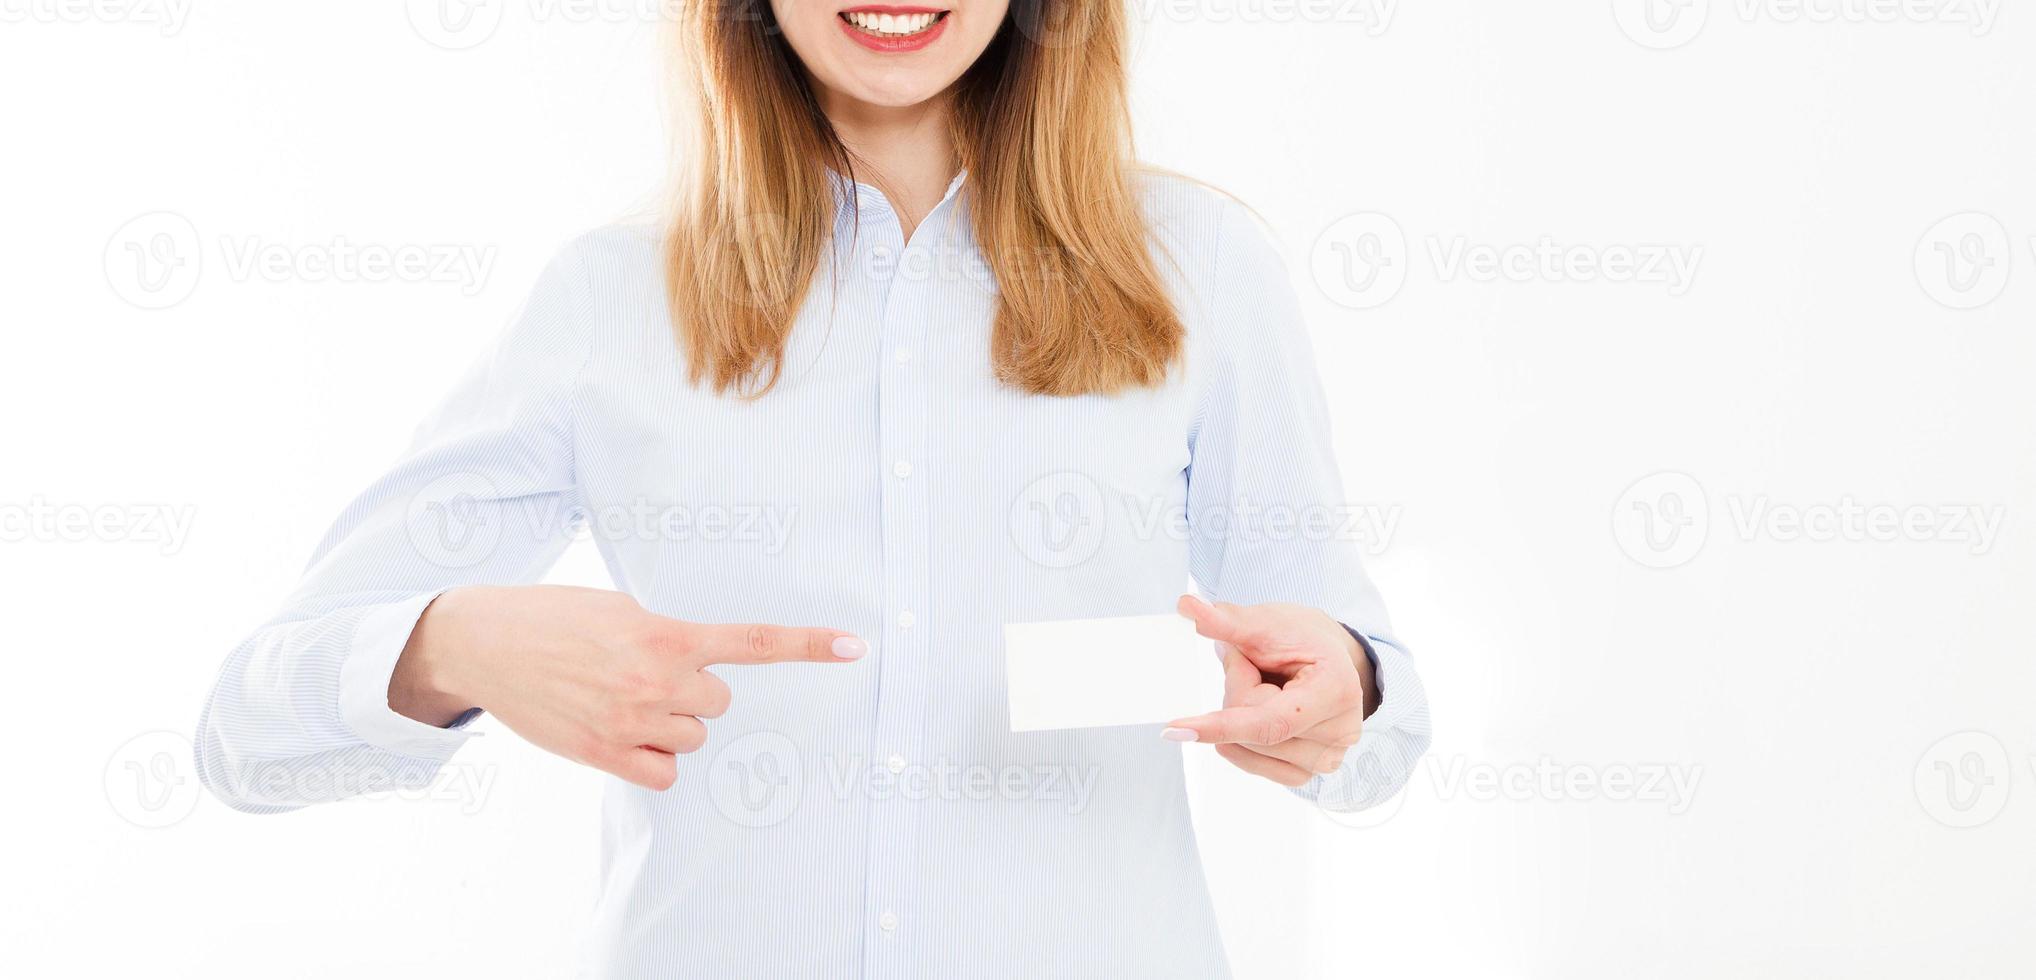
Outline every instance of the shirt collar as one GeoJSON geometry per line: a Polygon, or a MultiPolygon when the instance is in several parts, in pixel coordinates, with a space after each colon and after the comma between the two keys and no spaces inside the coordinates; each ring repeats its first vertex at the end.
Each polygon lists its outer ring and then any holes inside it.
{"type": "MultiPolygon", "coordinates": [[[[852,203],[856,211],[889,214],[895,209],[881,190],[874,185],[863,181],[852,181],[838,172],[830,170],[829,174],[838,202],[845,208],[852,203]]],[[[952,202],[963,187],[969,171],[964,167],[951,180],[935,210],[952,202]]]]}

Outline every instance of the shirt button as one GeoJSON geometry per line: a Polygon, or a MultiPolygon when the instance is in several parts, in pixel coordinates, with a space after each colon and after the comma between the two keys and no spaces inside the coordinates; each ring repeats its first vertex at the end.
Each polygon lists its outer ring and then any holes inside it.
{"type": "Polygon", "coordinates": [[[885,911],[879,918],[879,924],[882,930],[887,933],[893,933],[898,929],[900,922],[899,918],[893,911],[885,911]]]}
{"type": "Polygon", "coordinates": [[[913,352],[907,348],[900,348],[895,351],[893,356],[894,360],[897,364],[908,364],[913,358],[913,352]]]}
{"type": "Polygon", "coordinates": [[[894,463],[893,471],[896,476],[901,479],[908,478],[913,474],[913,465],[908,461],[900,460],[894,463]]]}
{"type": "Polygon", "coordinates": [[[914,613],[908,610],[900,612],[896,620],[898,627],[905,629],[910,629],[916,624],[916,617],[914,613]]]}
{"type": "Polygon", "coordinates": [[[901,774],[907,765],[907,761],[902,755],[894,754],[887,759],[887,767],[890,772],[894,774],[901,774]]]}

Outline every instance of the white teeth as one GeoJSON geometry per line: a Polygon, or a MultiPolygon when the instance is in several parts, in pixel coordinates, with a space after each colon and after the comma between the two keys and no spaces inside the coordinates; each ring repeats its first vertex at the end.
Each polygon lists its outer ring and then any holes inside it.
{"type": "Polygon", "coordinates": [[[929,13],[896,15],[865,12],[849,12],[842,15],[854,26],[868,33],[890,36],[908,36],[920,33],[931,27],[940,15],[929,13]]]}

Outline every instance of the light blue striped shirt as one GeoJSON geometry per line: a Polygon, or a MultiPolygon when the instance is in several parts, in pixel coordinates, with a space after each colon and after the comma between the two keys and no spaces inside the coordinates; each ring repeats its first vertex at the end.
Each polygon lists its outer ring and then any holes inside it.
{"type": "Polygon", "coordinates": [[[1359,809],[1397,793],[1429,739],[1422,688],[1359,561],[1315,367],[1285,268],[1247,210],[1186,180],[1140,177],[1154,244],[1187,329],[1186,360],[1164,386],[1113,397],[1026,396],[995,381],[989,339],[995,288],[971,234],[961,176],[907,242],[882,194],[842,183],[835,260],[824,262],[791,338],[782,382],[752,403],[689,387],[669,323],[656,232],[626,225],[584,235],[552,261],[514,324],[419,431],[412,451],[341,514],[282,612],[230,654],[198,726],[197,763],[207,787],[235,808],[265,813],[431,778],[471,735],[467,722],[439,730],[392,713],[385,698],[393,666],[422,608],[449,586],[535,582],[577,533],[592,532],[616,584],[654,612],[691,621],[835,626],[868,639],[872,653],[856,664],[716,668],[735,696],[701,752],[680,758],[677,786],[662,793],[608,781],[593,973],[603,977],[875,978],[1224,977],[1228,974],[1191,827],[1180,748],[1149,725],[1012,734],[1005,699],[1001,626],[1016,622],[1168,612],[1190,580],[1208,597],[1242,603],[1286,601],[1323,609],[1369,639],[1384,699],[1342,768],[1295,791],[1322,808],[1359,809]]]}

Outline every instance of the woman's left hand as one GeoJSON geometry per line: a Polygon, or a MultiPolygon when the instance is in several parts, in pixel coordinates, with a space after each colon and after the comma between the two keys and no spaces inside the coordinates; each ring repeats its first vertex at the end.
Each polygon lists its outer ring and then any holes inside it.
{"type": "Polygon", "coordinates": [[[1370,660],[1351,633],[1324,612],[1307,607],[1275,603],[1246,606],[1223,603],[1212,605],[1194,596],[1181,597],[1179,612],[1194,621],[1200,634],[1216,641],[1225,663],[1226,687],[1223,710],[1175,721],[1162,733],[1171,740],[1215,743],[1219,754],[1245,771],[1294,788],[1340,767],[1348,749],[1359,741],[1364,719],[1378,698],[1370,660]]]}

